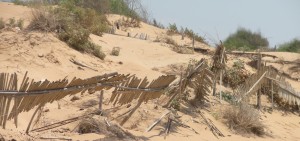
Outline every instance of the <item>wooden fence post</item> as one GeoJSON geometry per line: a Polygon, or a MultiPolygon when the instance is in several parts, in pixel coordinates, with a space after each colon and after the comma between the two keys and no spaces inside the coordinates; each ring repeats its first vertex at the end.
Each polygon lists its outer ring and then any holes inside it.
{"type": "Polygon", "coordinates": [[[272,111],[274,107],[273,94],[273,81],[271,79],[271,92],[272,106],[272,111]]]}
{"type": "Polygon", "coordinates": [[[103,96],[104,92],[105,91],[101,90],[99,98],[99,110],[102,111],[102,110],[103,96]]]}
{"type": "Polygon", "coordinates": [[[39,105],[33,114],[29,123],[26,130],[26,134],[30,133],[29,132],[30,127],[34,118],[36,114],[41,108],[41,107],[45,106],[42,104],[40,105],[39,105]]]}
{"type": "MultiPolygon", "coordinates": [[[[261,88],[259,88],[257,92],[257,109],[260,110],[261,108],[261,88]]],[[[257,68],[257,72],[259,72],[261,68],[261,62],[262,56],[259,49],[258,55],[257,68]]]]}

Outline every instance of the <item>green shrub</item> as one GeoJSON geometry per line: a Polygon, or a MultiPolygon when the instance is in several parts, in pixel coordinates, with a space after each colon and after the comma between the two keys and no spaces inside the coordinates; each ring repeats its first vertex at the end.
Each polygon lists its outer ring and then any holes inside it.
{"type": "MultiPolygon", "coordinates": [[[[53,9],[47,8],[38,8],[32,10],[32,18],[30,22],[30,23],[27,28],[30,30],[36,30],[45,31],[49,32],[57,30],[58,27],[62,26],[63,23],[61,22],[65,20],[60,21],[61,23],[59,23],[59,17],[60,16],[66,16],[64,15],[60,15],[53,9]]],[[[65,17],[66,19],[69,17],[65,17]]]]}
{"type": "Polygon", "coordinates": [[[193,39],[194,37],[195,41],[197,41],[203,43],[208,44],[203,37],[199,36],[200,35],[195,34],[193,30],[186,28],[185,27],[184,33],[188,38],[193,39]]]}
{"type": "Polygon", "coordinates": [[[291,41],[283,44],[279,46],[280,47],[276,50],[278,51],[291,52],[295,52],[300,53],[300,41],[299,39],[295,39],[291,41]]]}
{"type": "Polygon", "coordinates": [[[136,20],[141,20],[141,16],[134,10],[134,8],[137,9],[144,9],[138,1],[132,1],[116,0],[110,0],[110,12],[114,14],[118,14],[127,16],[132,18],[136,20]]]}
{"type": "Polygon", "coordinates": [[[16,5],[25,5],[25,2],[21,0],[13,0],[12,2],[16,5]]]}
{"type": "Polygon", "coordinates": [[[49,31],[53,31],[57,32],[59,39],[65,42],[70,46],[75,49],[79,51],[89,53],[101,59],[105,59],[105,54],[101,51],[101,47],[92,43],[89,39],[89,35],[92,33],[101,36],[103,32],[107,30],[107,21],[105,16],[98,13],[94,10],[89,8],[84,8],[77,6],[74,0],[67,1],[63,1],[58,7],[54,8],[48,8],[50,7],[35,9],[33,12],[33,17],[31,22],[28,27],[29,29],[34,30],[49,31]]]}
{"type": "Polygon", "coordinates": [[[229,68],[226,68],[226,70],[224,76],[223,82],[230,85],[230,87],[232,87],[234,89],[239,85],[245,82],[245,81],[249,76],[250,74],[246,71],[248,70],[245,70],[243,62],[239,60],[239,61],[234,62],[233,67],[229,68]]]}
{"type": "Polygon", "coordinates": [[[0,18],[0,29],[6,28],[5,27],[5,23],[3,19],[4,18],[0,18]]]}
{"type": "Polygon", "coordinates": [[[177,26],[174,22],[173,24],[169,24],[169,26],[167,32],[168,35],[178,34],[179,33],[177,27],[177,26]]]}
{"type": "Polygon", "coordinates": [[[159,28],[164,29],[164,28],[163,24],[157,22],[156,19],[153,19],[152,25],[159,28]]]}
{"type": "Polygon", "coordinates": [[[224,45],[227,49],[232,50],[240,50],[247,51],[259,49],[261,47],[268,47],[269,45],[268,39],[264,37],[259,33],[253,32],[249,30],[247,30],[243,28],[239,28],[234,34],[229,35],[229,37],[225,40],[224,45]]]}

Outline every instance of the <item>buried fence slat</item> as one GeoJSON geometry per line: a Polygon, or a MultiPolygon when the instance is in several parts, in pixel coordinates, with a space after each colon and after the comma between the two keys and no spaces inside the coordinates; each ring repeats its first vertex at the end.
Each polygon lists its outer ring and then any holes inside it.
{"type": "Polygon", "coordinates": [[[26,134],[30,133],[29,132],[30,127],[34,118],[36,114],[41,108],[41,107],[45,106],[41,104],[42,105],[39,105],[33,114],[29,123],[26,130],[26,134]]]}
{"type": "Polygon", "coordinates": [[[274,107],[273,94],[274,93],[273,90],[273,81],[271,79],[271,92],[272,106],[272,110],[274,107]]]}

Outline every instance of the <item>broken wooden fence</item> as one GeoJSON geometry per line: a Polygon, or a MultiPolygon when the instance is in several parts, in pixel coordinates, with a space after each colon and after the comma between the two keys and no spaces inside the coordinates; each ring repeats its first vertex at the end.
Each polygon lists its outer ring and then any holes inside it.
{"type": "MultiPolygon", "coordinates": [[[[269,67],[263,66],[258,72],[252,75],[247,79],[246,79],[244,84],[240,85],[236,90],[235,93],[238,97],[239,95],[238,101],[248,97],[249,95],[254,94],[258,91],[264,86],[267,86],[271,79],[271,85],[276,84],[277,87],[278,85],[278,95],[286,101],[287,103],[296,105],[300,106],[300,92],[297,92],[282,76],[279,72],[272,67],[268,66],[269,67]]],[[[273,91],[271,88],[271,92],[273,93],[273,91]]]]}
{"type": "Polygon", "coordinates": [[[69,83],[69,80],[65,78],[61,80],[51,82],[47,80],[43,81],[35,81],[28,78],[26,73],[21,82],[20,86],[18,86],[18,77],[16,73],[12,74],[4,73],[0,73],[0,126],[5,128],[7,120],[14,119],[14,123],[17,128],[18,119],[18,115],[22,112],[26,112],[32,109],[37,106],[40,107],[44,106],[47,103],[51,103],[61,99],[68,95],[72,95],[77,93],[84,92],[89,89],[93,89],[97,91],[105,89],[107,90],[112,88],[116,88],[113,95],[110,99],[114,101],[118,104],[122,104],[130,102],[135,99],[139,101],[145,101],[156,98],[160,97],[166,87],[175,80],[175,76],[173,75],[162,76],[155,80],[149,83],[146,77],[143,81],[134,76],[115,73],[106,74],[85,79],[73,78],[69,83]]]}

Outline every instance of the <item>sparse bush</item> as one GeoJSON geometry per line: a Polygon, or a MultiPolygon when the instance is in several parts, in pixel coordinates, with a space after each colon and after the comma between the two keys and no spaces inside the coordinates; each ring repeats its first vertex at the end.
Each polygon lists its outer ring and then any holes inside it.
{"type": "Polygon", "coordinates": [[[115,56],[119,56],[120,51],[120,47],[114,47],[112,50],[111,55],[115,56]]]}
{"type": "Polygon", "coordinates": [[[28,25],[28,29],[30,30],[34,30],[47,31],[47,32],[56,30],[59,26],[58,20],[59,22],[58,16],[54,11],[53,9],[39,8],[37,9],[33,9],[32,12],[32,18],[30,24],[28,25]]]}
{"type": "Polygon", "coordinates": [[[9,23],[7,24],[11,27],[14,27],[16,22],[15,18],[13,17],[14,18],[9,18],[9,23]]]}
{"type": "Polygon", "coordinates": [[[164,28],[163,24],[157,22],[156,19],[153,19],[152,25],[159,28],[164,29],[164,28]]]}
{"type": "Polygon", "coordinates": [[[165,43],[168,44],[172,45],[176,47],[179,46],[176,42],[175,40],[170,37],[165,37],[164,40],[165,38],[165,43]]]}
{"type": "Polygon", "coordinates": [[[194,50],[186,47],[175,46],[174,48],[173,46],[173,50],[178,53],[183,54],[193,54],[194,52],[194,50]]]}
{"type": "Polygon", "coordinates": [[[222,99],[226,101],[231,104],[234,104],[236,100],[235,96],[231,95],[233,94],[227,91],[223,91],[225,92],[222,92],[222,99]]]}
{"type": "Polygon", "coordinates": [[[247,51],[259,49],[261,47],[268,47],[269,45],[268,39],[264,37],[259,33],[253,32],[249,30],[247,30],[243,28],[239,28],[234,34],[232,34],[225,40],[224,45],[228,50],[240,50],[247,51]]]}
{"type": "Polygon", "coordinates": [[[143,11],[145,10],[142,6],[138,1],[130,0],[125,0],[127,1],[121,0],[110,0],[110,12],[114,14],[118,14],[127,16],[136,20],[139,21],[142,19],[140,15],[137,12],[137,10],[143,11]]]}
{"type": "Polygon", "coordinates": [[[196,41],[206,44],[208,44],[203,37],[199,36],[200,35],[195,34],[193,30],[186,28],[185,27],[184,33],[188,38],[193,39],[194,37],[195,41],[196,41]]]}
{"type": "Polygon", "coordinates": [[[16,5],[24,5],[24,1],[20,0],[13,0],[12,2],[16,5]]]}
{"type": "Polygon", "coordinates": [[[295,39],[291,41],[283,44],[279,46],[280,47],[276,50],[278,51],[291,52],[295,52],[300,53],[300,41],[299,39],[295,39]]]}
{"type": "Polygon", "coordinates": [[[168,30],[167,31],[167,35],[171,35],[179,33],[177,27],[177,26],[174,22],[173,24],[169,24],[168,30]]]}
{"type": "Polygon", "coordinates": [[[0,29],[6,28],[5,27],[5,23],[3,19],[4,18],[0,18],[0,29]]]}
{"type": "Polygon", "coordinates": [[[82,103],[81,108],[89,108],[94,106],[98,104],[98,101],[93,99],[91,99],[82,103]]]}
{"type": "Polygon", "coordinates": [[[178,98],[173,100],[172,101],[170,105],[170,107],[174,108],[174,109],[179,111],[180,109],[180,103],[178,98]]]}
{"type": "Polygon", "coordinates": [[[56,31],[58,35],[59,39],[65,42],[73,48],[79,51],[89,53],[101,59],[105,59],[105,54],[101,51],[101,47],[91,42],[89,38],[90,33],[93,33],[97,35],[101,36],[103,32],[107,30],[107,21],[105,16],[97,14],[95,10],[92,9],[79,7],[75,5],[75,1],[65,1],[56,8],[51,8],[47,7],[36,9],[32,12],[33,17],[28,29],[33,30],[38,30],[50,32],[56,31]]]}
{"type": "Polygon", "coordinates": [[[258,111],[257,112],[254,108],[247,104],[242,102],[237,106],[232,105],[232,106],[226,109],[223,116],[226,121],[227,125],[232,129],[239,133],[251,133],[261,136],[265,134],[265,127],[260,120],[260,117],[258,111]]]}
{"type": "Polygon", "coordinates": [[[21,29],[23,29],[24,25],[24,20],[22,19],[18,19],[16,25],[18,27],[21,29]]]}
{"type": "Polygon", "coordinates": [[[81,120],[78,126],[78,132],[82,134],[91,133],[100,133],[102,132],[103,134],[103,127],[104,129],[106,125],[100,122],[93,118],[89,117],[87,118],[85,118],[81,120]]]}
{"type": "Polygon", "coordinates": [[[226,68],[224,76],[223,82],[230,85],[230,87],[232,87],[234,89],[239,85],[245,82],[245,81],[249,76],[250,75],[248,71],[244,68],[244,66],[243,62],[239,60],[239,61],[234,62],[233,67],[229,68],[226,68]]]}

